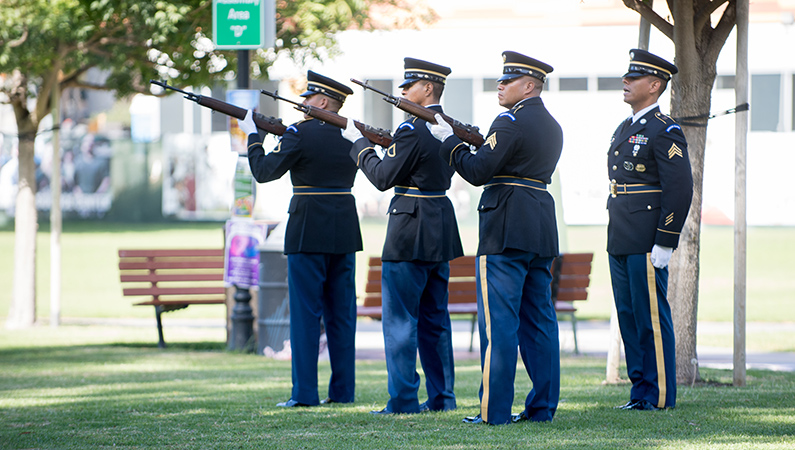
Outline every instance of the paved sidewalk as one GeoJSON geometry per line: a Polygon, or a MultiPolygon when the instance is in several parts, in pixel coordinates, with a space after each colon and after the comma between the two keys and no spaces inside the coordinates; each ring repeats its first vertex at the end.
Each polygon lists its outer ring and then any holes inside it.
{"type": "MultiPolygon", "coordinates": [[[[609,341],[609,321],[578,321],[578,346],[581,354],[606,358],[609,341]]],[[[357,359],[384,359],[383,335],[380,321],[362,319],[357,322],[357,359]]],[[[746,367],[750,369],[765,369],[781,371],[795,371],[795,353],[783,352],[777,353],[746,352],[746,367]]],[[[456,360],[473,359],[480,359],[478,331],[476,327],[474,340],[473,351],[469,352],[470,328],[470,321],[458,320],[453,322],[453,343],[456,360]]],[[[733,352],[731,348],[699,346],[697,350],[700,366],[714,368],[733,369],[733,352]]],[[[116,319],[70,318],[61,322],[66,325],[95,325],[155,327],[155,319],[116,319]]],[[[222,319],[183,319],[171,317],[164,319],[164,328],[168,330],[180,327],[195,328],[222,328],[226,326],[222,319]]],[[[700,322],[698,326],[699,334],[719,334],[731,336],[733,332],[733,323],[721,322],[700,322]]],[[[772,331],[777,330],[795,332],[795,323],[749,323],[745,326],[748,332],[757,330],[772,331]]],[[[562,352],[573,353],[574,344],[570,321],[560,321],[560,339],[562,352]]]]}
{"type": "MultiPolygon", "coordinates": [[[[581,354],[606,358],[609,341],[609,321],[578,321],[578,347],[581,354]]],[[[359,320],[357,331],[357,359],[370,359],[383,358],[383,339],[380,321],[359,320]]],[[[795,371],[795,353],[768,353],[746,352],[746,368],[765,369],[781,371],[795,371]]],[[[476,328],[473,351],[469,353],[470,324],[466,321],[453,321],[453,343],[456,359],[480,359],[478,332],[476,328]]],[[[698,345],[697,352],[700,366],[712,368],[733,369],[733,352],[732,348],[708,347],[698,345]]],[[[559,321],[561,349],[563,352],[574,353],[574,342],[570,322],[559,321]]],[[[708,323],[699,323],[699,333],[717,333],[731,336],[733,332],[732,323],[708,323]]],[[[770,330],[775,329],[795,331],[795,324],[748,323],[747,331],[758,329],[770,330]]]]}

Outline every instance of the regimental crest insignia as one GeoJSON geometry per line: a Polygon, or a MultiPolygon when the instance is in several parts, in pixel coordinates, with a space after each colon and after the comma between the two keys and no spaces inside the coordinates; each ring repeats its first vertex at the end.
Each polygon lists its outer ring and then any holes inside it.
{"type": "Polygon", "coordinates": [[[496,148],[497,144],[496,132],[492,134],[486,139],[485,145],[486,145],[490,146],[493,151],[496,148]]]}
{"type": "Polygon", "coordinates": [[[674,142],[668,151],[669,157],[671,160],[674,156],[678,156],[683,158],[683,154],[682,149],[677,146],[674,142]]]}

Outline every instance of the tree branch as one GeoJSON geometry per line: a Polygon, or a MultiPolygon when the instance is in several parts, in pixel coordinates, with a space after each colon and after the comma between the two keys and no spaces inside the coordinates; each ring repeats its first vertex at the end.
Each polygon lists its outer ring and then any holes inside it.
{"type": "Polygon", "coordinates": [[[733,3],[733,0],[715,0],[713,1],[708,1],[700,2],[697,9],[694,13],[694,28],[698,34],[706,24],[710,22],[711,14],[726,3],[733,3]]]}
{"type": "Polygon", "coordinates": [[[19,38],[9,41],[6,45],[4,41],[0,41],[0,46],[6,46],[10,48],[14,48],[20,46],[26,41],[29,34],[28,26],[23,25],[23,33],[19,38]]]}
{"type": "Polygon", "coordinates": [[[733,6],[736,4],[736,0],[727,0],[729,5],[724,12],[714,30],[711,34],[708,48],[706,49],[712,61],[716,61],[720,52],[729,36],[734,28],[737,20],[736,15],[736,8],[733,6]]]}
{"type": "Polygon", "coordinates": [[[673,41],[673,25],[660,16],[650,7],[641,0],[622,0],[626,7],[635,11],[666,36],[673,41]]]}

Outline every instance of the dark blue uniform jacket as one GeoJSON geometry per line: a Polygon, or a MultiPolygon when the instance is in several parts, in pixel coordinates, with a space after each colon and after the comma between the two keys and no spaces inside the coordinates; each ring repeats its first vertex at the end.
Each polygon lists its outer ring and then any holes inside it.
{"type": "MultiPolygon", "coordinates": [[[[392,143],[385,151],[383,160],[379,158],[369,141],[360,138],[350,149],[350,155],[374,186],[382,191],[395,187],[416,188],[431,196],[416,196],[410,191],[405,194],[396,194],[391,201],[388,213],[390,217],[382,257],[383,261],[414,261],[439,262],[451,260],[463,254],[453,205],[443,192],[451,187],[451,178],[455,171],[439,156],[440,142],[431,135],[424,120],[413,117],[402,123],[395,132],[392,143]]],[[[442,112],[441,106],[431,106],[437,111],[442,112]]]]}
{"type": "MultiPolygon", "coordinates": [[[[278,179],[289,170],[293,187],[352,188],[357,168],[348,155],[350,143],[341,136],[340,128],[315,119],[308,119],[289,126],[275,149],[266,156],[258,135],[249,135],[248,159],[254,178],[261,183],[278,179]]],[[[285,238],[285,253],[324,253],[337,254],[350,253],[362,250],[362,241],[354,197],[350,194],[330,194],[316,193],[311,195],[295,193],[291,200],[285,238]]]]}
{"type": "Polygon", "coordinates": [[[618,255],[649,253],[655,244],[673,248],[677,247],[680,233],[687,216],[692,196],[693,182],[685,137],[679,125],[670,117],[661,113],[656,107],[623,131],[620,125],[614,134],[608,154],[608,172],[610,180],[615,182],[617,191],[622,192],[624,185],[647,185],[648,189],[641,186],[638,193],[610,195],[607,203],[609,214],[607,251],[611,254],[618,255]]]}
{"type": "MultiPolygon", "coordinates": [[[[505,176],[531,180],[540,184],[549,184],[561,154],[563,141],[561,128],[545,107],[539,96],[521,101],[495,119],[487,135],[485,144],[473,154],[468,146],[455,136],[446,139],[441,147],[440,154],[465,180],[477,186],[486,184],[495,177],[505,176]]],[[[558,256],[558,237],[553,197],[544,188],[532,187],[507,182],[484,187],[478,208],[480,217],[478,255],[499,254],[508,248],[536,253],[541,257],[558,256]]]]}

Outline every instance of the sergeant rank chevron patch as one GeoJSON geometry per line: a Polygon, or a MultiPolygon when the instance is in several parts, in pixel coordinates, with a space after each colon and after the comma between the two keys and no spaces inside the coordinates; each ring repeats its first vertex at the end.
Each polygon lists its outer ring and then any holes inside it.
{"type": "Polygon", "coordinates": [[[669,159],[671,159],[675,156],[683,157],[683,153],[681,149],[674,143],[668,151],[669,157],[669,159]]]}
{"type": "Polygon", "coordinates": [[[492,150],[496,148],[497,143],[496,136],[496,132],[495,132],[486,139],[485,145],[487,145],[491,146],[492,150]]]}

